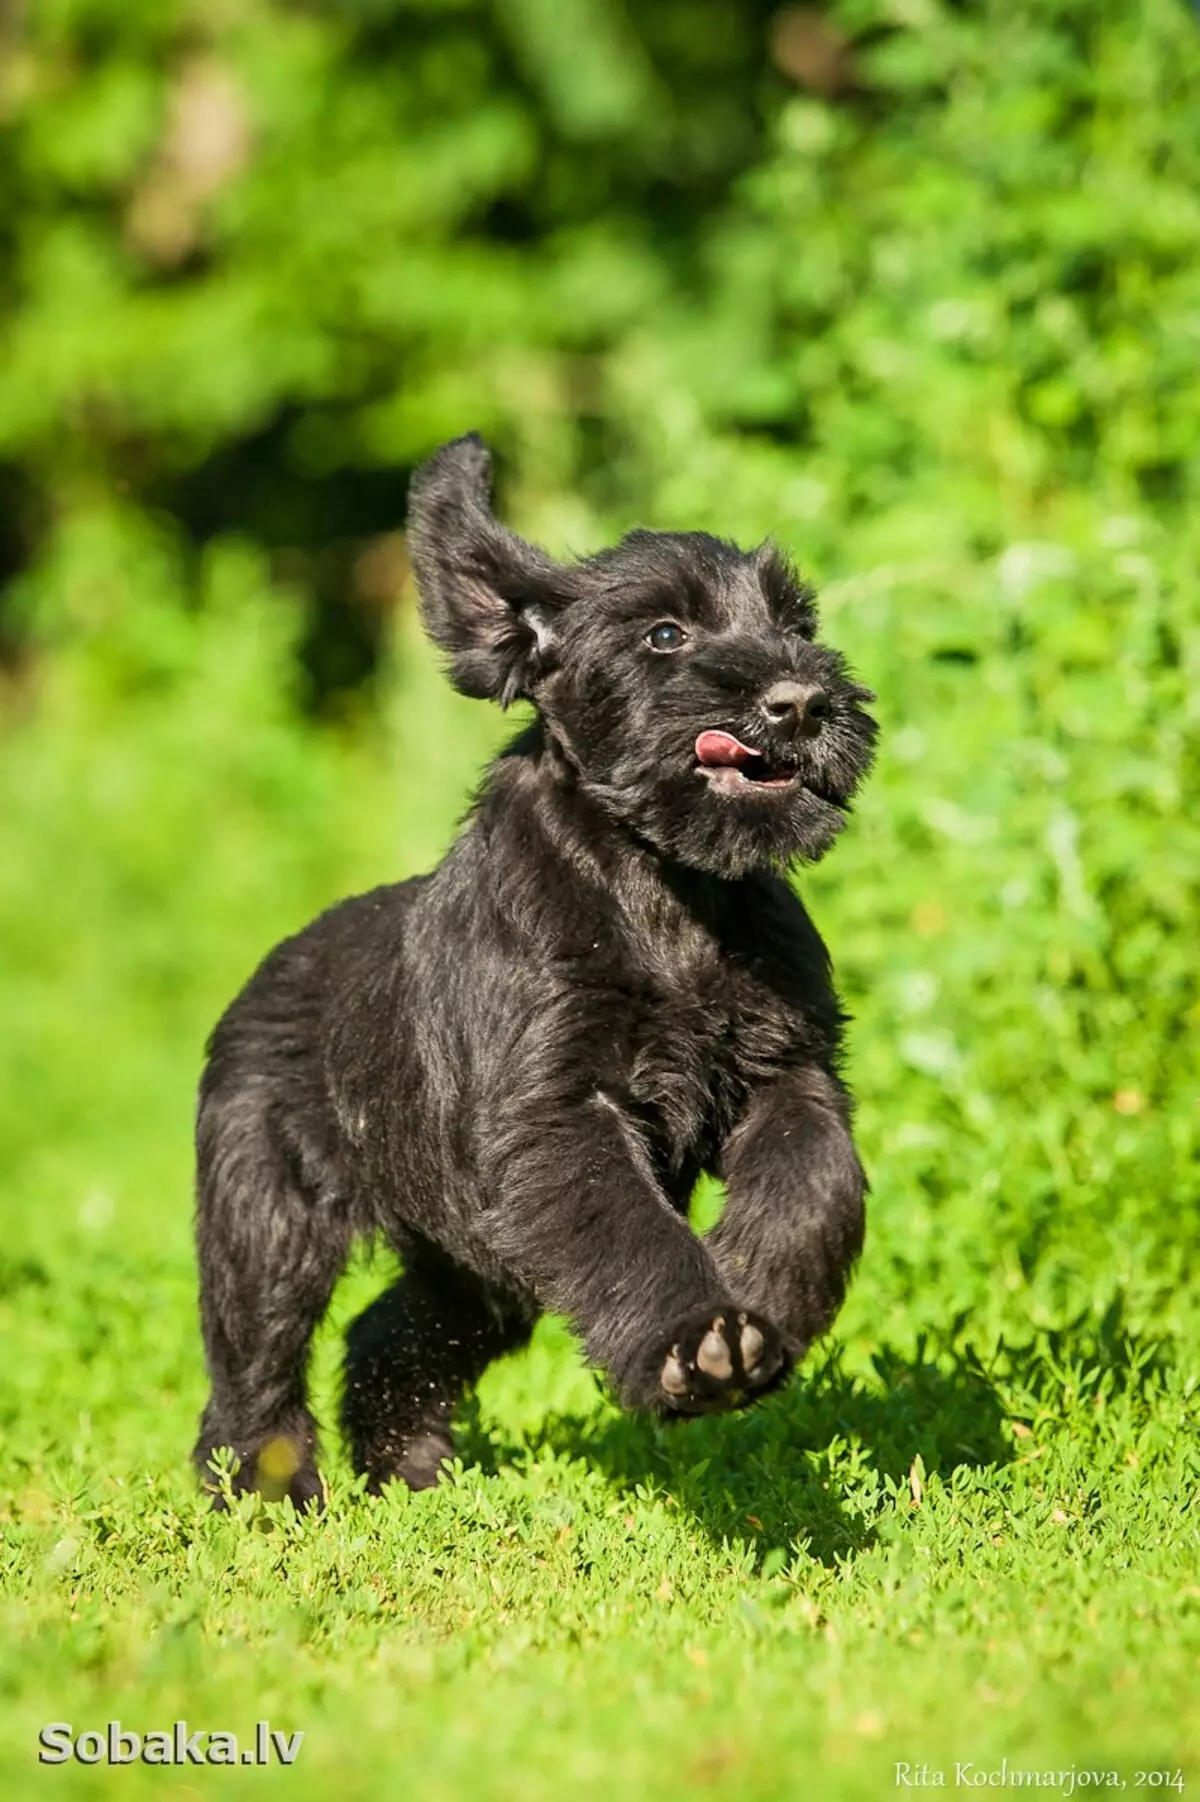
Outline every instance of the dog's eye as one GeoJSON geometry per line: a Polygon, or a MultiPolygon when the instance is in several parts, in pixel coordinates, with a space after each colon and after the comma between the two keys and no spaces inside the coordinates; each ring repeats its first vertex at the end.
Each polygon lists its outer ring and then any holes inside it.
{"type": "Polygon", "coordinates": [[[650,629],[646,636],[646,641],[652,649],[661,652],[669,652],[677,650],[686,642],[687,635],[681,627],[673,622],[660,622],[650,629]]]}

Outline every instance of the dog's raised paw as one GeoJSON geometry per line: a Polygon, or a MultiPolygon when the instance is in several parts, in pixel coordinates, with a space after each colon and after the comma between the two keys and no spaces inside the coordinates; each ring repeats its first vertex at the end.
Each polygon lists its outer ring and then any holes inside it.
{"type": "Polygon", "coordinates": [[[726,1410],[748,1405],[783,1375],[787,1356],[779,1334],[769,1321],[743,1310],[724,1312],[706,1312],[691,1316],[677,1328],[658,1373],[659,1406],[663,1411],[694,1414],[726,1410]]]}

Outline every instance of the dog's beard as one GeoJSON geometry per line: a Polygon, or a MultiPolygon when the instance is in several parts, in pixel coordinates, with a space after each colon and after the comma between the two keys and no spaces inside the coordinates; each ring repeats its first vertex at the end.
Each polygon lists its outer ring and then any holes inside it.
{"type": "Polygon", "coordinates": [[[794,778],[785,791],[763,794],[747,784],[738,789],[719,787],[696,768],[660,786],[631,814],[631,823],[664,854],[690,867],[726,877],[738,877],[755,869],[781,867],[794,860],[815,861],[829,849],[845,823],[844,809],[794,778]]]}
{"type": "MultiPolygon", "coordinates": [[[[762,708],[743,693],[733,700],[732,684],[698,683],[651,695],[635,692],[619,666],[597,662],[580,677],[564,668],[539,697],[542,727],[578,784],[608,816],[669,859],[696,870],[728,878],[823,857],[842,830],[851,801],[871,765],[877,726],[859,703],[874,698],[844,674],[838,654],[823,650],[808,673],[820,683],[826,708],[816,731],[785,731],[767,719],[762,708]]],[[[767,678],[758,676],[752,692],[767,678]]]]}
{"type": "Polygon", "coordinates": [[[689,867],[732,879],[757,869],[778,868],[795,861],[815,862],[829,850],[845,824],[848,806],[870,763],[873,726],[860,714],[836,742],[832,734],[818,756],[811,751],[764,755],[761,768],[744,775],[735,768],[702,766],[694,757],[675,755],[668,770],[651,764],[644,753],[615,760],[605,780],[584,782],[610,816],[631,828],[664,855],[689,867]]]}

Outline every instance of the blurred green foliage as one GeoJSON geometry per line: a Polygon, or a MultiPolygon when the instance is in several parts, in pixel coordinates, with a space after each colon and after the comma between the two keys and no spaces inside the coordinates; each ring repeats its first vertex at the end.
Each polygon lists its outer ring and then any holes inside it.
{"type": "MultiPolygon", "coordinates": [[[[1180,1171],[1195,1128],[1183,1048],[1195,1022],[1196,757],[1200,439],[1200,39],[1176,3],[949,7],[930,0],[848,0],[824,13],[701,0],[680,4],[209,4],[49,0],[4,18],[0,432],[7,541],[3,916],[14,937],[23,1038],[9,1034],[8,1140],[45,1157],[45,1108],[78,1109],[79,1082],[45,1083],[50,1044],[77,1064],[74,1009],[156,1010],[157,1031],[193,1059],[198,1027],[257,949],[331,891],[433,856],[496,723],[439,692],[413,638],[400,528],[406,471],[442,437],[475,425],[500,449],[505,511],[559,551],[589,547],[636,520],[781,537],[825,584],[830,628],[880,690],[886,752],[858,834],[816,878],[852,989],[891,1014],[859,1043],[866,1088],[909,1137],[906,1164],[933,1181],[911,1136],[926,1113],[964,1133],[990,1181],[998,1106],[1039,1165],[1057,1211],[1104,1182],[1154,1182],[1166,1210],[1189,1211],[1180,1171]],[[1120,1090],[1143,1097],[1143,1112],[1112,1118],[1120,1090]]],[[[143,1039],[131,1029],[103,1072],[101,1118],[143,1039]]]]}
{"type": "MultiPolygon", "coordinates": [[[[821,583],[828,630],[881,695],[882,760],[842,846],[803,881],[857,1015],[850,1060],[875,1194],[867,1256],[838,1332],[853,1379],[826,1372],[754,1419],[681,1440],[655,1467],[674,1509],[664,1584],[699,1572],[669,1648],[654,1637],[655,1587],[595,1631],[637,1637],[638,1695],[677,1696],[681,1634],[748,1634],[730,1757],[757,1757],[756,1699],[783,1652],[731,1613],[755,1559],[735,1546],[747,1519],[792,1556],[789,1623],[822,1636],[806,1709],[830,1721],[821,1792],[877,1794],[888,1755],[920,1758],[919,1727],[969,1717],[998,1639],[1027,1750],[1080,1758],[1103,1740],[1106,1686],[1122,1684],[1122,1748],[1152,1720],[1165,1757],[1194,1660],[1169,1569],[1196,1568],[1195,1484],[1182,1423],[1195,1415],[1200,858],[1200,31],[1182,0],[839,0],[824,9],[707,0],[0,0],[0,1363],[0,1538],[22,1520],[12,1573],[46,1540],[40,1628],[131,1606],[120,1545],[165,1520],[152,1599],[125,1634],[95,1628],[96,1683],[149,1685],[126,1641],[170,1631],[194,1687],[210,1640],[242,1636],[257,1659],[268,1616],[190,1598],[193,1535],[219,1563],[229,1548],[195,1513],[183,1460],[201,1390],[188,1209],[190,1105],[204,1031],[262,951],[337,895],[432,861],[503,721],[447,692],[416,629],[401,537],[406,473],[439,439],[475,426],[498,448],[504,515],[559,553],[589,549],[636,522],[780,538],[821,583]],[[849,1710],[840,1642],[870,1662],[887,1748],[849,1710]],[[1027,1636],[1021,1599],[1066,1569],[1071,1585],[1027,1636]],[[1041,1452],[969,1430],[994,1415],[1033,1421],[1041,1452]],[[111,1517],[115,1552],[52,1560],[111,1517]],[[910,1521],[904,1463],[916,1454],[931,1481],[910,1521]],[[960,1498],[965,1438],[987,1531],[960,1498]],[[1175,1658],[1159,1690],[1138,1635],[1175,1658]],[[1104,1595],[1104,1632],[1085,1659],[1093,1595],[1104,1595]],[[975,1622],[975,1580],[992,1585],[991,1620],[975,1622]],[[830,1484],[858,1523],[838,1537],[830,1484]],[[737,1448],[762,1452],[752,1493],[737,1448]]],[[[565,1624],[540,1622],[524,1566],[402,1628],[451,1635],[460,1605],[488,1629],[429,1678],[450,1717],[507,1632],[544,1647],[549,1687],[585,1684],[584,1638],[604,1612],[556,1538],[561,1505],[611,1548],[627,1519],[658,1535],[660,1502],[621,1471],[583,1478],[567,1452],[619,1440],[554,1335],[488,1381],[468,1433],[486,1468],[515,1461],[493,1504],[513,1525],[541,1506],[565,1624]]],[[[312,1652],[312,1708],[352,1635],[334,1571],[286,1619],[312,1652]]],[[[426,1572],[409,1526],[381,1516],[331,1559],[362,1600],[361,1561],[426,1572]]],[[[569,1721],[545,1794],[600,1781],[569,1721]]],[[[430,1498],[435,1534],[470,1544],[482,1502],[430,1498]]],[[[765,1740],[759,1794],[794,1753],[765,1740]]],[[[317,1362],[327,1413],[335,1347],[327,1336],[317,1362]]],[[[617,1658],[602,1706],[624,1720],[617,1658]]]]}

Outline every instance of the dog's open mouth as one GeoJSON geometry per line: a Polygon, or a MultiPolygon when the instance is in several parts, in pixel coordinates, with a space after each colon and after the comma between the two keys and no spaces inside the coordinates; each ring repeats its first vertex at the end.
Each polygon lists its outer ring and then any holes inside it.
{"type": "Polygon", "coordinates": [[[715,780],[718,786],[726,789],[744,784],[764,788],[788,788],[797,780],[798,766],[748,746],[726,731],[711,729],[700,733],[695,744],[695,756],[700,770],[715,780]]]}

